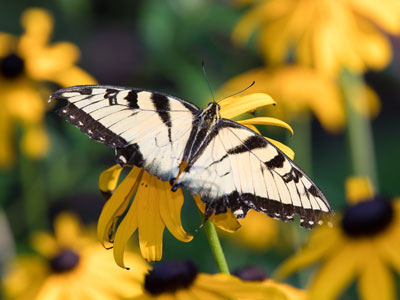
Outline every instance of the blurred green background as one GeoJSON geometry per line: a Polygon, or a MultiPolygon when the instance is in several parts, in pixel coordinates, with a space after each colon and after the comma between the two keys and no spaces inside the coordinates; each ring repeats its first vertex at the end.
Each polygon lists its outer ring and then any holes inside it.
{"type": "MultiPolygon", "coordinates": [[[[69,41],[77,45],[81,51],[79,66],[97,79],[99,83],[144,88],[170,94],[204,107],[211,98],[201,67],[201,62],[205,61],[208,77],[215,92],[227,80],[249,69],[262,65],[263,61],[252,42],[248,47],[235,47],[231,41],[231,31],[244,10],[233,5],[232,1],[170,0],[122,1],[59,0],[55,1],[0,1],[0,31],[20,35],[22,31],[19,20],[21,14],[24,9],[35,6],[47,9],[54,15],[55,24],[52,42],[69,41]]],[[[0,207],[8,221],[17,252],[29,252],[28,236],[35,229],[50,228],[51,221],[57,213],[63,210],[76,211],[85,222],[96,222],[104,201],[97,187],[99,173],[114,164],[114,151],[106,146],[93,142],[77,129],[58,117],[51,108],[46,114],[45,122],[51,143],[50,151],[44,159],[34,161],[20,154],[12,167],[0,172],[0,207]],[[34,219],[44,214],[47,218],[34,219]]],[[[392,37],[394,56],[391,65],[381,72],[368,72],[365,76],[366,81],[378,92],[382,102],[382,111],[372,124],[378,170],[380,193],[392,197],[400,194],[399,174],[400,170],[400,124],[399,120],[400,104],[400,38],[392,37]]],[[[349,162],[345,133],[334,135],[325,132],[317,121],[312,121],[312,178],[322,189],[335,210],[340,210],[345,206],[344,181],[349,172],[349,162]]],[[[196,236],[191,243],[182,243],[176,240],[166,231],[164,238],[163,260],[188,258],[194,260],[202,271],[217,272],[204,232],[200,229],[202,222],[191,198],[187,197],[182,213],[183,228],[196,236]]],[[[284,236],[295,224],[285,224],[281,231],[282,245],[263,253],[255,252],[223,238],[223,246],[229,264],[232,270],[245,265],[261,265],[271,272],[284,258],[293,253],[293,248],[286,247],[288,236],[284,236]]],[[[271,130],[267,128],[262,132],[285,143],[288,135],[282,130],[271,130]]],[[[0,237],[2,252],[6,253],[14,249],[6,234],[0,237]]],[[[302,140],[297,140],[295,152],[301,152],[302,140]]],[[[307,231],[299,228],[300,235],[305,236],[307,231]]],[[[51,84],[51,89],[57,89],[57,85],[51,84]]],[[[299,139],[294,132],[293,140],[299,139]]],[[[2,230],[6,232],[6,222],[2,230]]]]}

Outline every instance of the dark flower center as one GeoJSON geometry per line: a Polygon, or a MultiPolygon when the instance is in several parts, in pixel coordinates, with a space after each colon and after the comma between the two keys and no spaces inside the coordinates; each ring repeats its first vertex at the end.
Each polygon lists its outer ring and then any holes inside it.
{"type": "Polygon", "coordinates": [[[243,280],[248,281],[263,281],[268,277],[266,272],[262,269],[260,267],[254,266],[249,266],[237,270],[232,274],[243,280]]]}
{"type": "Polygon", "coordinates": [[[193,262],[189,261],[181,261],[177,262],[166,262],[159,264],[145,276],[145,288],[149,293],[153,295],[157,295],[166,292],[173,292],[179,289],[187,288],[192,284],[196,277],[198,273],[197,269],[193,262]]]}
{"type": "Polygon", "coordinates": [[[60,273],[69,271],[73,269],[78,265],[80,258],[78,254],[74,251],[70,249],[66,249],[61,251],[55,256],[50,260],[50,265],[52,270],[56,273],[60,273]]]}
{"type": "Polygon", "coordinates": [[[347,208],[342,219],[341,224],[343,230],[349,237],[358,237],[371,236],[383,231],[392,221],[394,213],[392,205],[387,199],[377,197],[372,200],[360,202],[347,208]]]}
{"type": "Polygon", "coordinates": [[[22,58],[15,54],[10,54],[0,60],[0,72],[4,77],[9,78],[14,78],[20,75],[24,70],[24,62],[22,58]]]}

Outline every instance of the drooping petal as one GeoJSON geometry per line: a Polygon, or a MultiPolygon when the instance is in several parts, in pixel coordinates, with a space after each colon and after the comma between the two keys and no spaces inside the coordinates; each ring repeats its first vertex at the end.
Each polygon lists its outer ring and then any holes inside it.
{"type": "Polygon", "coordinates": [[[144,172],[137,194],[134,201],[135,203],[137,200],[138,219],[139,235],[139,243],[142,256],[149,261],[159,261],[162,256],[162,242],[165,225],[162,221],[159,208],[159,202],[165,200],[159,198],[159,194],[156,185],[156,178],[148,173],[144,172]]]}
{"type": "Polygon", "coordinates": [[[158,191],[160,199],[158,200],[160,213],[162,220],[167,228],[175,238],[183,242],[188,242],[193,239],[193,235],[187,233],[183,228],[181,221],[181,210],[184,200],[184,198],[181,190],[179,188],[176,192],[172,192],[169,182],[164,182],[160,180],[155,180],[156,187],[158,191]]]}
{"type": "Polygon", "coordinates": [[[242,124],[243,125],[253,124],[256,125],[268,125],[277,126],[285,128],[290,131],[293,136],[293,130],[291,126],[285,122],[275,118],[269,117],[254,117],[256,118],[252,118],[238,121],[238,123],[242,124]]]}
{"type": "Polygon", "coordinates": [[[125,179],[124,179],[104,206],[98,221],[97,231],[97,235],[99,240],[105,248],[105,241],[109,241],[109,237],[110,229],[114,223],[116,218],[120,216],[124,212],[128,205],[130,199],[136,190],[138,183],[138,179],[142,171],[138,168],[134,167],[129,173],[125,179]]]}
{"type": "Polygon", "coordinates": [[[0,110],[0,141],[1,145],[0,150],[0,168],[7,168],[11,167],[15,159],[15,154],[13,142],[14,133],[13,122],[9,114],[4,110],[0,110]]]}
{"type": "Polygon", "coordinates": [[[394,268],[399,274],[400,272],[400,243],[398,239],[392,239],[385,237],[383,237],[378,240],[377,241],[375,246],[381,257],[385,260],[387,264],[394,268]]]}
{"type": "Polygon", "coordinates": [[[280,149],[283,153],[291,159],[294,160],[295,154],[293,150],[289,147],[282,143],[276,140],[267,137],[263,137],[265,138],[275,146],[280,149]]]}
{"type": "MultiPolygon", "coordinates": [[[[121,268],[126,268],[124,261],[124,252],[128,241],[137,229],[138,225],[138,201],[134,200],[125,216],[121,222],[118,227],[114,238],[113,247],[113,253],[115,261],[121,268]]],[[[140,191],[138,191],[135,198],[136,198],[140,191]]]]}
{"type": "Polygon", "coordinates": [[[220,113],[222,118],[232,119],[233,118],[247,112],[251,112],[261,107],[271,105],[276,103],[270,96],[264,93],[254,93],[248,95],[237,97],[236,96],[230,97],[219,102],[221,108],[220,113]]]}
{"type": "Polygon", "coordinates": [[[359,294],[363,300],[373,300],[377,299],[384,300],[389,300],[396,299],[395,282],[392,274],[387,265],[385,265],[382,259],[375,253],[371,253],[366,261],[364,271],[360,275],[358,286],[359,294]]]}
{"type": "Polygon", "coordinates": [[[107,192],[115,190],[116,187],[119,179],[119,177],[123,168],[119,165],[117,164],[113,166],[102,172],[99,177],[99,181],[98,186],[100,190],[100,191],[107,192]]]}
{"type": "MultiPolygon", "coordinates": [[[[240,228],[241,226],[239,222],[237,220],[235,216],[231,211],[230,209],[225,213],[216,215],[214,214],[210,216],[209,220],[215,225],[219,228],[225,231],[230,232],[234,232],[240,228]]],[[[194,199],[196,204],[202,213],[204,213],[205,209],[205,204],[201,199],[199,196],[193,196],[194,199]]]]}
{"type": "MultiPolygon", "coordinates": [[[[368,261],[363,252],[359,252],[355,250],[352,244],[343,244],[341,248],[338,248],[336,252],[330,254],[318,271],[309,290],[310,294],[310,300],[317,300],[321,299],[332,300],[337,298],[352,281],[355,277],[359,269],[360,265],[368,261]]],[[[359,249],[362,250],[361,246],[359,249]]]]}

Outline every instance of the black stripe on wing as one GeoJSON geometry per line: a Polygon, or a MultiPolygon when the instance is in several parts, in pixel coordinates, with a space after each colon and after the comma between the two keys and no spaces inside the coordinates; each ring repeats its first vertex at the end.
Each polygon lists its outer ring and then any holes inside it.
{"type": "Polygon", "coordinates": [[[112,147],[116,148],[120,147],[124,147],[128,145],[127,141],[104,126],[99,122],[83,111],[75,106],[74,104],[68,102],[67,106],[61,108],[56,111],[60,117],[66,117],[67,122],[71,123],[92,139],[112,147]]]}

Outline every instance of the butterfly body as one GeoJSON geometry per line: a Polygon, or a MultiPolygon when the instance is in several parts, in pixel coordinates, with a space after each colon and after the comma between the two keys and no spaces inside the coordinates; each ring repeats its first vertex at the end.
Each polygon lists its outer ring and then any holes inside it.
{"type": "Polygon", "coordinates": [[[264,213],[271,217],[286,221],[293,220],[295,214],[299,215],[301,226],[312,227],[319,222],[324,215],[330,214],[331,209],[322,192],[285,154],[257,133],[238,123],[221,117],[219,104],[211,102],[204,110],[181,99],[155,92],[138,89],[104,86],[77,86],[59,90],[53,94],[51,98],[68,100],[68,105],[57,112],[93,139],[116,149],[116,161],[122,165],[133,165],[143,168],[151,174],[172,184],[172,188],[185,187],[194,195],[199,195],[206,204],[205,219],[213,213],[217,214],[226,212],[228,208],[239,218],[243,218],[250,208],[264,213]]]}

